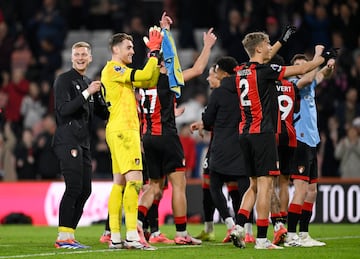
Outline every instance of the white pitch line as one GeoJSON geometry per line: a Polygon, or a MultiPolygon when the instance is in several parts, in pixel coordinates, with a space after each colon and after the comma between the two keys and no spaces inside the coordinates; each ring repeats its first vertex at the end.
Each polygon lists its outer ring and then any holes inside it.
{"type": "MultiPolygon", "coordinates": [[[[79,254],[96,253],[111,252],[115,252],[130,251],[127,249],[110,249],[90,250],[82,250],[84,249],[77,250],[77,249],[72,252],[53,252],[37,254],[14,255],[12,256],[0,256],[0,259],[17,258],[24,258],[38,256],[38,257],[51,256],[63,255],[74,254],[79,254]]],[[[193,246],[185,245],[180,245],[176,246],[172,246],[156,247],[159,249],[178,249],[195,248],[199,248],[203,246],[199,245],[191,245],[193,246]]],[[[145,251],[144,249],[144,252],[151,252],[149,251],[145,251]]],[[[72,249],[67,250],[68,251],[72,249]]]]}
{"type": "MultiPolygon", "coordinates": [[[[35,256],[39,257],[52,256],[62,255],[73,254],[77,254],[96,253],[113,252],[130,251],[126,249],[102,249],[100,250],[75,250],[72,252],[52,252],[48,253],[32,254],[19,255],[7,256],[0,256],[0,259],[19,258],[35,257],[35,256]]],[[[203,246],[199,245],[177,245],[175,246],[170,246],[156,247],[159,249],[181,249],[196,248],[200,248],[203,246]]],[[[319,239],[320,240],[336,240],[340,238],[343,239],[356,239],[360,238],[360,236],[343,236],[339,237],[327,237],[319,239]]],[[[207,245],[214,246],[222,246],[227,245],[229,244],[219,243],[215,243],[213,244],[209,244],[207,245]]],[[[2,245],[2,246],[6,246],[7,245],[2,245]]]]}

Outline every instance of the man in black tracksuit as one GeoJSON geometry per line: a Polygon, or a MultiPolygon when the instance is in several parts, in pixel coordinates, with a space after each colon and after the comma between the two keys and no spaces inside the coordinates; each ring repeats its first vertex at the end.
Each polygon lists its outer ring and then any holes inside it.
{"type": "Polygon", "coordinates": [[[72,69],[58,76],[54,84],[55,111],[57,127],[53,140],[53,148],[60,162],[61,172],[65,181],[66,188],[60,203],[59,212],[59,218],[58,237],[55,243],[55,248],[65,248],[70,249],[87,248],[87,246],[81,244],[75,240],[74,232],[82,215],[84,205],[91,193],[91,176],[92,170],[91,163],[90,140],[90,129],[94,111],[100,118],[107,119],[108,112],[100,93],[101,85],[101,81],[95,81],[91,82],[85,75],[88,66],[92,60],[90,44],[83,42],[76,42],[72,48],[72,69]]]}
{"type": "Polygon", "coordinates": [[[215,206],[218,210],[228,229],[227,236],[230,241],[230,233],[235,224],[227,206],[227,202],[222,190],[224,183],[237,181],[240,194],[240,200],[247,189],[249,185],[249,179],[247,175],[247,171],[245,167],[238,137],[238,127],[240,120],[239,101],[236,90],[232,85],[235,83],[234,70],[237,65],[236,59],[229,57],[222,57],[216,63],[215,72],[217,77],[221,82],[219,87],[213,90],[210,96],[208,104],[202,116],[202,121],[204,129],[208,130],[212,130],[213,134],[210,150],[209,168],[210,172],[210,191],[215,206]]]}

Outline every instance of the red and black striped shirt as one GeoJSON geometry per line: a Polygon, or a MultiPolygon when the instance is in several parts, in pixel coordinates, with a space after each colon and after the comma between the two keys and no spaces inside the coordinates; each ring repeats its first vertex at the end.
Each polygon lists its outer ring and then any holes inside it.
{"type": "Polygon", "coordinates": [[[275,101],[275,92],[274,81],[282,79],[286,68],[276,64],[260,64],[256,62],[250,62],[242,64],[236,68],[236,82],[237,90],[240,101],[241,121],[239,124],[239,134],[276,133],[276,128],[277,114],[273,110],[277,110],[275,101]]]}
{"type": "Polygon", "coordinates": [[[276,90],[278,107],[279,115],[278,122],[277,136],[278,145],[282,146],[297,147],[296,132],[293,123],[293,112],[299,110],[299,98],[298,96],[299,92],[295,85],[291,82],[287,80],[283,79],[279,81],[275,81],[276,90]]]}
{"type": "Polygon", "coordinates": [[[141,104],[141,127],[143,135],[176,135],[177,131],[175,121],[174,109],[176,100],[174,92],[171,91],[169,87],[168,78],[165,74],[160,74],[157,86],[151,88],[145,89],[138,89],[141,96],[140,106],[141,104]]]}

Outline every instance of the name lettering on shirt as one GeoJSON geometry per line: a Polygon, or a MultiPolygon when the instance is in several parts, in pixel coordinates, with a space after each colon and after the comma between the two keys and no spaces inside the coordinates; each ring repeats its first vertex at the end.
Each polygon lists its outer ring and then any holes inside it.
{"type": "Polygon", "coordinates": [[[245,76],[253,74],[252,73],[250,69],[246,69],[242,70],[239,70],[237,73],[238,76],[245,76]]]}
{"type": "Polygon", "coordinates": [[[278,92],[279,91],[280,93],[280,91],[283,92],[291,92],[291,87],[289,86],[277,85],[276,87],[278,92]]]}

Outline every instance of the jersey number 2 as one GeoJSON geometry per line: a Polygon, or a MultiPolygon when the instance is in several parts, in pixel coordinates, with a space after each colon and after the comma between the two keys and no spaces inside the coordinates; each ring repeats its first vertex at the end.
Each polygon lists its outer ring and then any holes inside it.
{"type": "Polygon", "coordinates": [[[251,106],[251,100],[248,100],[249,84],[247,79],[240,79],[239,86],[239,87],[241,91],[240,98],[240,102],[241,106],[251,106]]]}

